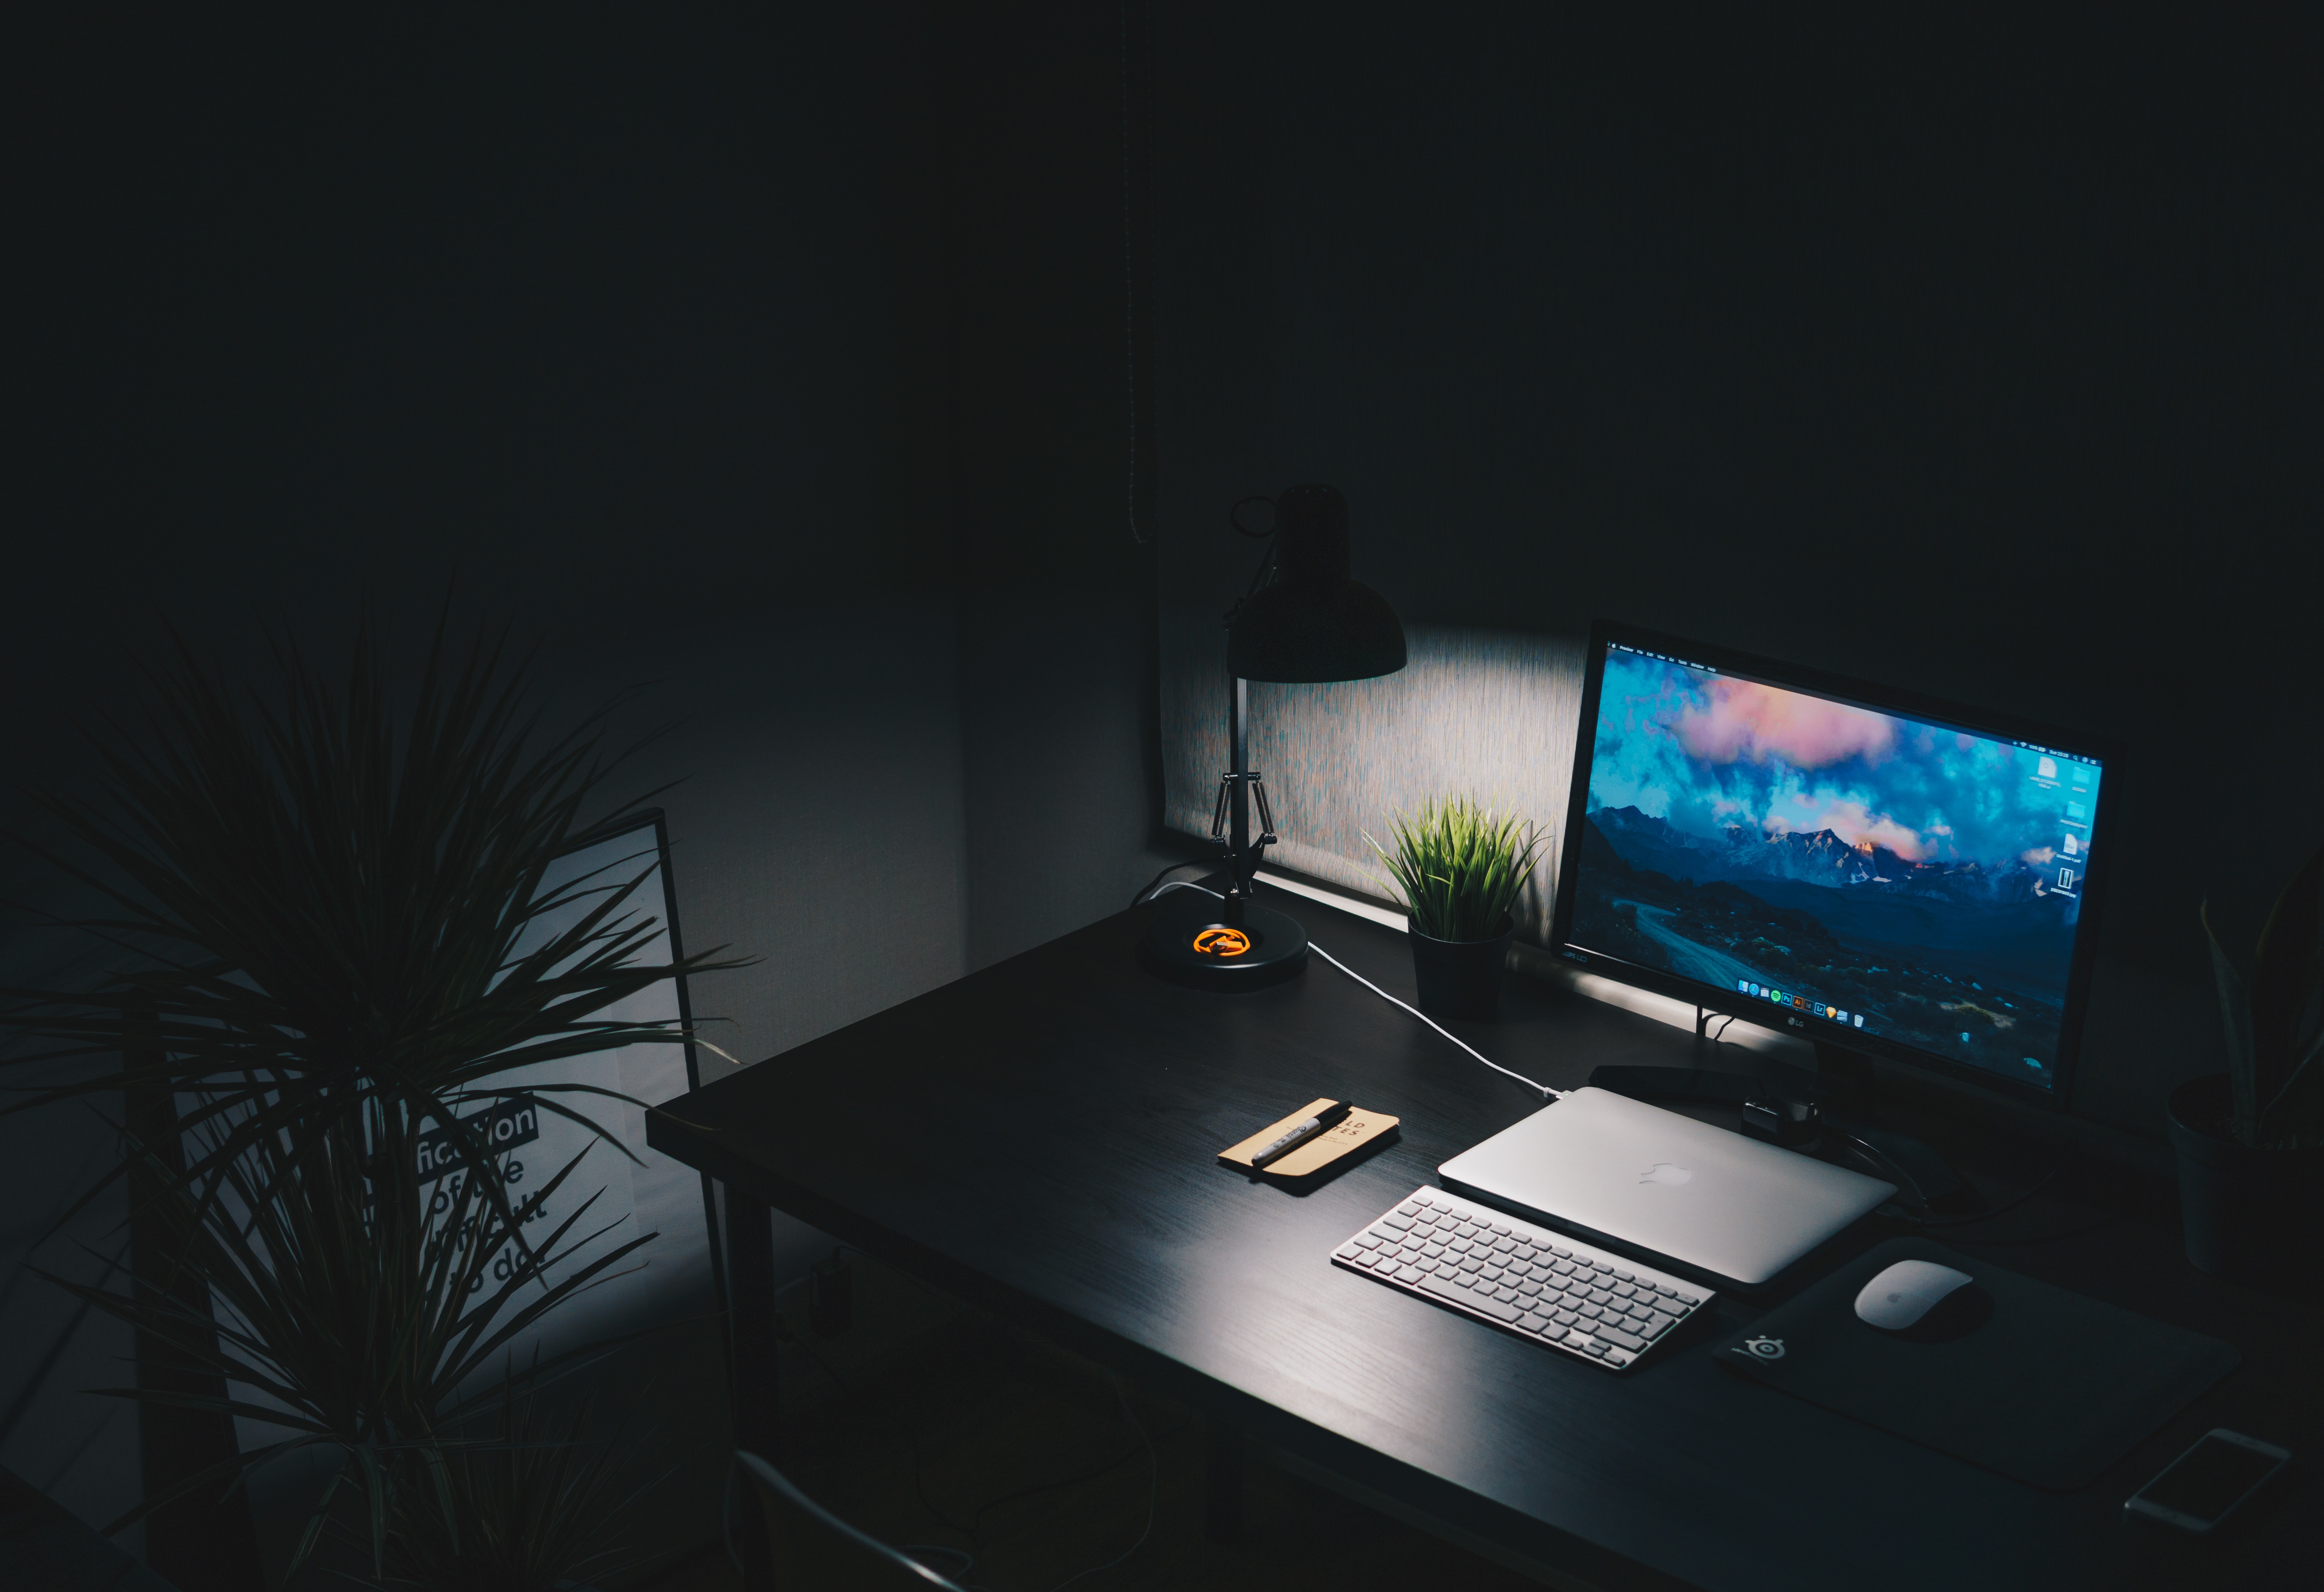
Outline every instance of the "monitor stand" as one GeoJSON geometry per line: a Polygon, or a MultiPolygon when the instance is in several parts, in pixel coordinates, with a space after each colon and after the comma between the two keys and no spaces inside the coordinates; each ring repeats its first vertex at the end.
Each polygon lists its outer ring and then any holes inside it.
{"type": "Polygon", "coordinates": [[[1828,1083],[1832,1097],[1821,1111],[1825,1121],[1842,1133],[1869,1144],[1910,1182],[1923,1207],[1929,1209],[1966,1214],[1982,1203],[1943,1158],[1923,1142],[1909,1134],[1871,1125],[1859,1119],[1859,1110],[1875,1097],[1874,1072],[1869,1056],[1819,1041],[1814,1044],[1818,1076],[1828,1083]]]}
{"type": "Polygon", "coordinates": [[[1757,1097],[1813,1102],[1830,1135],[1854,1143],[1852,1153],[1885,1180],[1897,1183],[1907,1205],[1945,1214],[1971,1215],[1983,1208],[1983,1202],[1941,1155],[1916,1136],[1873,1125],[1870,1107],[1877,1096],[1870,1058],[1838,1046],[1818,1041],[1814,1072],[1757,1055],[1737,1069],[1735,1050],[1724,1052],[1707,1029],[1711,1014],[1697,1010],[1695,1066],[1690,1069],[1610,1066],[1594,1069],[1591,1083],[1637,1098],[1692,1098],[1739,1105],[1757,1097]]]}

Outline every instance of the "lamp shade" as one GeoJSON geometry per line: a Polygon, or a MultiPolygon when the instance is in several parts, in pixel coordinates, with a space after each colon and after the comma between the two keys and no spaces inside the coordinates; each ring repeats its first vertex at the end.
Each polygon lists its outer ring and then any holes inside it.
{"type": "Polygon", "coordinates": [[[1406,663],[1406,640],[1400,621],[1390,605],[1375,590],[1350,578],[1348,513],[1342,495],[1330,486],[1309,485],[1292,487],[1277,500],[1277,524],[1272,578],[1240,603],[1228,617],[1229,673],[1241,679],[1282,682],[1328,682],[1371,678],[1400,671],[1406,663]]]}

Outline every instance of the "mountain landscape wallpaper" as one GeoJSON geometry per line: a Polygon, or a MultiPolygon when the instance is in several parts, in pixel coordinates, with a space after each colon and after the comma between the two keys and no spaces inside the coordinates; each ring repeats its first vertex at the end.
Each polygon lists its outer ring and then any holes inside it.
{"type": "Polygon", "coordinates": [[[1844,1010],[1849,1026],[2041,1086],[2049,1084],[2056,1059],[2100,771],[2094,764],[1612,647],[1606,657],[1579,853],[1571,940],[1589,951],[1741,993],[1844,1010]]]}

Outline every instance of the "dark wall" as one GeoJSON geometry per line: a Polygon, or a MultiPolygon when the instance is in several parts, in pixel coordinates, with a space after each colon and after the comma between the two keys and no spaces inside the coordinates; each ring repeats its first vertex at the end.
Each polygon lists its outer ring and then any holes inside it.
{"type": "Polygon", "coordinates": [[[178,34],[88,24],[52,44],[30,86],[32,290],[20,304],[39,397],[26,435],[41,492],[18,554],[34,579],[189,611],[247,597],[306,605],[364,585],[400,603],[435,593],[453,569],[481,604],[517,604],[558,625],[686,622],[807,603],[862,588],[945,583],[941,285],[925,127],[927,41],[908,7],[875,5],[766,11],[752,23],[456,31],[390,17],[178,34]]]}
{"type": "Polygon", "coordinates": [[[1150,679],[1155,560],[1150,403],[1133,401],[1133,384],[1151,379],[1141,349],[1148,308],[1131,289],[1148,247],[1142,87],[1148,71],[1145,8],[1059,3],[945,7],[939,34],[946,69],[939,88],[952,359],[953,504],[961,559],[961,697],[967,845],[967,963],[982,967],[1118,910],[1167,856],[1147,854],[1157,790],[1150,679]]]}
{"type": "Polygon", "coordinates": [[[1575,633],[1604,615],[2109,736],[2127,744],[2094,1050],[2115,1049],[2110,1111],[2151,1130],[2163,1085],[2219,1062],[2195,908],[2208,892],[2246,946],[2268,898],[2324,831],[2310,616],[2324,570],[2317,467],[2319,136],[2314,24],[2220,12],[2091,24],[2052,12],[1994,22],[1838,12],[1824,19],[1516,6],[1439,9],[1190,3],[1162,7],[1157,145],[1165,603],[1219,607],[1248,578],[1249,555],[1219,525],[1220,506],[1305,478],[1337,482],[1353,504],[1358,569],[1417,621],[1575,633]]]}
{"type": "MultiPolygon", "coordinates": [[[[11,216],[18,413],[5,526],[6,820],[22,819],[21,782],[79,776],[78,729],[124,707],[164,618],[238,664],[260,657],[263,620],[334,657],[366,602],[410,653],[456,576],[455,629],[506,622],[540,642],[552,715],[637,687],[622,729],[671,726],[614,783],[623,794],[665,782],[686,933],[767,960],[696,990],[721,1042],[753,1061],[1111,910],[1141,876],[1147,782],[1141,710],[1151,586],[1126,523],[1119,19],[1092,35],[1072,8],[937,8],[898,3],[510,25],[382,17],[157,23],[90,10],[11,40],[12,101],[22,128],[11,216]]],[[[96,1430],[80,1369],[124,1352],[88,1334],[0,1443],[0,1458],[89,1517],[108,1518],[134,1497],[130,1421],[96,1430]]],[[[111,1152],[101,1124],[77,1138],[17,1117],[0,1131],[44,1134],[42,1158],[11,1152],[5,1271],[42,1233],[70,1172],[111,1152]]],[[[26,1368],[69,1314],[32,1283],[0,1283],[0,1363],[26,1368]]],[[[11,921],[0,959],[17,982],[45,953],[11,921]]],[[[0,870],[9,900],[42,889],[13,856],[0,870]]]]}

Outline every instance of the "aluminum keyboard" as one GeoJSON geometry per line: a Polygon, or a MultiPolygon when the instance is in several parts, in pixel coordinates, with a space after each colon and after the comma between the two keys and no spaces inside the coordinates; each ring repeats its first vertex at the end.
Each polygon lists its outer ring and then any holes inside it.
{"type": "Polygon", "coordinates": [[[1333,1253],[1334,1263],[1605,1366],[1623,1369],[1716,1297],[1714,1291],[1551,1231],[1528,1226],[1471,1200],[1424,1187],[1333,1253]]]}

